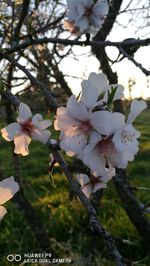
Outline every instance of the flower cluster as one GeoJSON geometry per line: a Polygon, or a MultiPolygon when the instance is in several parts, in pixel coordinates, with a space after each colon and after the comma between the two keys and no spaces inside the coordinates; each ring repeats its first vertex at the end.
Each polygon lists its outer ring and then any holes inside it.
{"type": "Polygon", "coordinates": [[[69,99],[66,108],[62,107],[58,108],[55,122],[54,123],[55,130],[61,130],[60,143],[60,147],[70,156],[76,155],[86,165],[90,168],[92,178],[82,174],[77,176],[79,183],[87,196],[91,191],[95,191],[101,187],[105,187],[108,180],[112,178],[115,174],[115,168],[126,168],[129,161],[133,161],[135,155],[138,151],[138,143],[137,139],[141,134],[134,128],[132,124],[135,119],[146,107],[146,103],[143,101],[133,100],[131,104],[131,111],[127,118],[121,113],[112,111],[110,107],[111,107],[112,102],[123,97],[123,86],[114,84],[108,85],[107,79],[104,74],[100,74],[90,73],[88,80],[82,81],[82,90],[79,102],[73,94],[69,99]]]}
{"type": "Polygon", "coordinates": [[[100,0],[96,1],[90,0],[79,0],[81,1],[73,0],[67,0],[68,4],[68,10],[69,8],[68,15],[68,19],[64,21],[64,27],[72,33],[70,34],[76,34],[76,35],[84,33],[89,33],[98,31],[101,27],[108,12],[108,4],[107,0],[100,0]]]}
{"type": "MultiPolygon", "coordinates": [[[[68,156],[72,156],[76,155],[90,170],[90,176],[81,173],[76,176],[84,193],[89,197],[90,194],[101,188],[105,188],[107,183],[115,174],[115,168],[126,168],[129,161],[133,161],[135,155],[138,151],[138,139],[141,133],[135,129],[132,124],[135,119],[146,107],[146,103],[142,100],[133,100],[131,104],[131,109],[127,118],[121,113],[112,111],[112,105],[114,101],[122,98],[124,89],[121,85],[115,84],[109,85],[107,79],[106,75],[102,74],[91,73],[88,79],[82,81],[81,85],[82,89],[80,97],[77,101],[75,95],[72,95],[67,102],[67,106],[58,108],[54,125],[55,130],[61,131],[60,138],[60,148],[66,152],[68,156]]],[[[32,115],[30,108],[25,103],[20,103],[17,121],[5,127],[1,130],[3,138],[4,138],[8,141],[14,141],[15,147],[14,152],[24,156],[29,154],[28,146],[31,141],[31,139],[40,141],[46,144],[49,140],[53,143],[57,142],[49,139],[51,134],[47,129],[51,124],[51,120],[44,120],[40,114],[32,115]]]]}

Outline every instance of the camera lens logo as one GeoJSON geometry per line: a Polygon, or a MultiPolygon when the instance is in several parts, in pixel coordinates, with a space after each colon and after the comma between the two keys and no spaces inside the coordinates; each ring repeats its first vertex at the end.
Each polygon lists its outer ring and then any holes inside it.
{"type": "Polygon", "coordinates": [[[21,261],[21,255],[19,254],[12,255],[14,254],[10,254],[7,256],[7,260],[10,262],[14,261],[19,262],[21,261]]]}

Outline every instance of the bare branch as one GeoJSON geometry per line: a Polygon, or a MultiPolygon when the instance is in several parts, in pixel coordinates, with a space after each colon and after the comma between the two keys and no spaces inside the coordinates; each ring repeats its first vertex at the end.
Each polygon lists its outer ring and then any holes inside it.
{"type": "Polygon", "coordinates": [[[149,219],[145,216],[142,209],[141,210],[141,205],[134,194],[133,194],[129,188],[129,185],[126,178],[126,175],[124,171],[120,169],[118,169],[118,173],[117,174],[113,179],[114,184],[117,192],[120,197],[120,198],[127,213],[130,219],[139,233],[143,238],[147,246],[147,247],[149,251],[150,245],[150,223],[149,219]]]}
{"type": "Polygon", "coordinates": [[[120,42],[102,41],[87,41],[72,40],[57,38],[49,38],[46,37],[42,38],[38,38],[30,40],[25,41],[20,44],[17,45],[12,48],[6,49],[3,52],[3,54],[10,54],[20,50],[28,48],[30,46],[41,44],[51,43],[56,44],[62,44],[66,46],[70,45],[72,46],[76,45],[77,46],[91,46],[96,48],[107,47],[105,46],[120,47],[131,47],[137,45],[141,46],[145,46],[150,45],[150,38],[133,40],[126,41],[124,44],[124,42],[120,42]]]}
{"type": "Polygon", "coordinates": [[[18,23],[14,31],[14,33],[12,37],[12,43],[15,42],[15,43],[18,42],[18,39],[20,31],[21,28],[25,18],[28,12],[29,4],[30,4],[30,0],[24,0],[22,5],[22,9],[20,15],[18,23]]]}
{"type": "MultiPolygon", "coordinates": [[[[39,29],[32,31],[32,35],[33,36],[39,33],[43,33],[47,30],[49,30],[55,27],[56,27],[57,24],[63,19],[66,12],[65,11],[62,15],[53,21],[47,24],[42,27],[39,28],[39,29]]],[[[31,35],[29,34],[25,34],[27,35],[23,35],[20,39],[24,39],[30,37],[31,37],[31,35]]]]}
{"type": "Polygon", "coordinates": [[[150,74],[150,70],[145,69],[142,65],[143,64],[138,63],[134,58],[134,57],[129,55],[122,47],[117,48],[119,49],[120,53],[121,53],[125,56],[124,57],[128,58],[128,60],[129,60],[136,66],[141,69],[143,73],[147,76],[149,76],[150,74]]]}
{"type": "Polygon", "coordinates": [[[21,102],[19,99],[20,98],[18,98],[14,95],[8,90],[6,90],[1,94],[8,99],[11,103],[17,107],[18,107],[21,102]]]}
{"type": "Polygon", "coordinates": [[[1,53],[1,56],[10,62],[11,62],[12,65],[17,67],[25,73],[30,80],[32,84],[36,85],[37,86],[44,92],[47,97],[49,101],[50,107],[52,109],[56,109],[57,105],[55,100],[53,96],[52,96],[50,92],[44,84],[36,78],[23,66],[19,63],[12,57],[8,55],[4,55],[4,57],[1,53]]]}

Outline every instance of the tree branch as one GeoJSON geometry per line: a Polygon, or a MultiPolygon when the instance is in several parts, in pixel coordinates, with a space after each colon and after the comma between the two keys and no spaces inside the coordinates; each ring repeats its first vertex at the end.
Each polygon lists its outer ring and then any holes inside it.
{"type": "Polygon", "coordinates": [[[125,57],[129,60],[136,66],[141,69],[143,73],[147,76],[149,76],[150,74],[150,70],[145,69],[142,65],[143,64],[138,63],[134,58],[134,57],[129,55],[122,47],[118,47],[118,48],[121,54],[122,53],[124,56],[125,57]]]}
{"type": "Polygon", "coordinates": [[[66,177],[70,184],[71,188],[71,189],[79,198],[81,202],[85,208],[89,216],[89,224],[92,231],[94,233],[102,237],[103,237],[109,253],[114,260],[115,258],[116,264],[118,266],[120,266],[131,265],[129,261],[123,258],[120,254],[117,248],[115,243],[115,239],[106,231],[98,219],[94,208],[91,203],[91,202],[84,194],[80,188],[79,184],[78,183],[74,178],[71,173],[68,165],[60,155],[58,151],[55,148],[55,144],[53,147],[53,145],[49,143],[49,147],[52,154],[54,158],[59,164],[66,177]]]}
{"type": "Polygon", "coordinates": [[[126,179],[125,171],[124,173],[122,170],[118,170],[118,172],[116,176],[113,179],[114,184],[117,192],[123,204],[123,206],[127,213],[131,221],[134,225],[139,233],[143,238],[145,240],[148,251],[150,252],[150,223],[147,217],[145,216],[140,204],[140,203],[136,198],[129,188],[129,185],[126,179]]]}
{"type": "Polygon", "coordinates": [[[94,41],[87,41],[71,40],[59,38],[49,38],[45,37],[43,38],[37,38],[28,40],[21,43],[11,48],[5,49],[3,50],[3,54],[10,54],[20,50],[28,48],[30,46],[41,44],[51,43],[56,44],[63,44],[64,46],[68,46],[68,45],[72,46],[76,45],[77,46],[89,46],[93,47],[98,48],[109,46],[116,47],[131,47],[137,45],[141,46],[145,46],[150,45],[150,38],[133,40],[126,41],[125,44],[122,40],[122,42],[101,41],[96,40],[94,41]]]}
{"type": "Polygon", "coordinates": [[[7,60],[13,65],[17,67],[24,72],[31,82],[33,84],[37,86],[44,92],[48,99],[50,106],[50,108],[55,110],[57,107],[57,106],[56,102],[54,98],[51,94],[50,92],[44,84],[36,78],[23,66],[19,63],[12,57],[8,55],[6,55],[0,54],[2,58],[6,59],[7,60]]]}
{"type": "Polygon", "coordinates": [[[14,33],[12,37],[12,43],[14,42],[15,44],[18,43],[19,39],[19,34],[23,23],[25,18],[28,13],[29,6],[30,2],[30,0],[23,0],[22,8],[20,14],[19,20],[17,25],[14,31],[14,33]]]}

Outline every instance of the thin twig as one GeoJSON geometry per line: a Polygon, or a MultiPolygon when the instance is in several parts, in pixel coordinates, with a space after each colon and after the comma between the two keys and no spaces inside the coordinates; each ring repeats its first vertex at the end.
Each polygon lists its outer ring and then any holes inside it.
{"type": "Polygon", "coordinates": [[[145,69],[142,65],[143,64],[138,63],[134,58],[133,56],[130,56],[121,46],[119,47],[118,48],[121,54],[122,53],[126,59],[127,57],[128,59],[129,60],[136,66],[141,69],[143,73],[147,76],[149,76],[150,74],[150,70],[145,69]]]}
{"type": "Polygon", "coordinates": [[[54,98],[51,94],[47,87],[40,81],[36,78],[23,66],[19,63],[12,57],[9,55],[5,55],[1,54],[1,57],[9,61],[12,65],[17,67],[24,72],[29,79],[30,79],[31,83],[37,86],[44,92],[47,97],[49,101],[50,107],[52,109],[56,109],[57,107],[57,106],[56,102],[54,98]]]}

